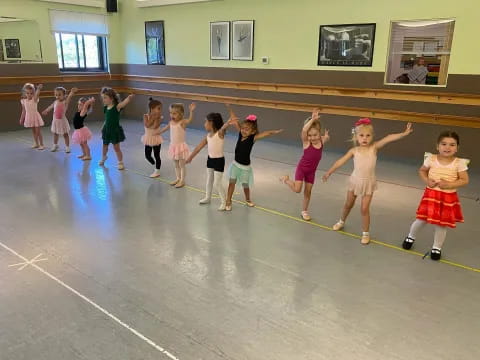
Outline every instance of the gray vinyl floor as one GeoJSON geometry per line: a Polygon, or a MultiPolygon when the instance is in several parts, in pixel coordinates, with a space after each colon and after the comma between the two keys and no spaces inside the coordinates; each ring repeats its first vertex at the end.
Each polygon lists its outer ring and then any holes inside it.
{"type": "MultiPolygon", "coordinates": [[[[100,136],[92,142],[94,161],[83,163],[77,159],[78,147],[71,153],[29,150],[31,138],[27,130],[0,134],[0,360],[147,359],[254,359],[277,360],[291,359],[446,360],[474,360],[480,357],[480,271],[480,231],[479,176],[473,174],[471,184],[461,192],[465,223],[449,233],[444,249],[445,262],[438,263],[421,257],[431,247],[432,231],[427,229],[418,240],[413,254],[398,249],[414,215],[423,187],[416,175],[417,165],[379,160],[377,172],[381,181],[372,206],[372,244],[363,247],[354,236],[360,232],[359,208],[354,209],[343,234],[328,229],[338,218],[344,200],[348,166],[326,184],[316,183],[311,206],[312,224],[299,221],[302,196],[290,192],[277,180],[280,175],[292,173],[302,150],[297,146],[260,141],[253,150],[256,184],[252,192],[257,209],[235,203],[232,213],[217,212],[218,199],[209,206],[198,206],[204,185],[205,151],[189,166],[187,180],[189,187],[177,190],[167,184],[174,170],[166,155],[167,140],[164,147],[161,181],[147,178],[152,170],[143,157],[142,128],[139,122],[125,121],[128,140],[123,144],[127,171],[119,172],[112,152],[105,168],[99,167],[100,136]]],[[[318,179],[339,154],[327,152],[318,170],[318,179]]],[[[188,134],[188,143],[193,147],[204,133],[192,130],[188,134]]],[[[234,137],[227,139],[227,164],[232,158],[234,137]]],[[[47,146],[52,142],[48,129],[43,129],[47,146]]],[[[100,123],[90,127],[98,135],[100,123]]],[[[240,192],[235,198],[244,200],[240,192]]]]}

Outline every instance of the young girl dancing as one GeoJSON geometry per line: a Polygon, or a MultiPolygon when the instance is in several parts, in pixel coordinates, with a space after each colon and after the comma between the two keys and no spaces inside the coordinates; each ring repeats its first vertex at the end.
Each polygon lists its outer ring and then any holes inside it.
{"type": "Polygon", "coordinates": [[[284,129],[259,132],[258,128],[257,115],[248,115],[243,122],[239,125],[238,117],[234,114],[233,110],[229,107],[231,122],[239,132],[237,143],[235,149],[235,160],[230,166],[228,173],[229,179],[229,184],[226,203],[226,210],[231,212],[232,206],[232,197],[237,182],[240,182],[243,188],[247,206],[251,207],[255,206],[250,197],[250,188],[253,184],[253,170],[251,166],[250,156],[254,143],[259,140],[267,137],[281,133],[284,129]]]}
{"type": "Polygon", "coordinates": [[[446,131],[441,133],[437,140],[437,148],[438,154],[425,153],[425,157],[423,165],[419,170],[419,176],[427,186],[425,190],[416,214],[416,220],[412,223],[409,234],[404,240],[402,245],[404,249],[410,250],[420,229],[424,227],[427,223],[432,224],[434,228],[434,241],[430,254],[431,260],[440,260],[441,256],[441,250],[446,237],[447,227],[456,228],[456,222],[462,222],[464,221],[458,196],[456,190],[460,187],[467,185],[469,181],[468,172],[467,174],[469,160],[455,157],[460,143],[458,134],[451,131],[446,131]]]}
{"type": "Polygon", "coordinates": [[[43,86],[42,84],[39,84],[36,90],[34,85],[30,83],[26,83],[22,89],[22,96],[21,100],[22,110],[22,114],[20,120],[20,124],[27,128],[31,128],[33,137],[34,144],[32,146],[33,149],[44,150],[43,138],[40,129],[41,126],[44,126],[44,122],[38,110],[38,104],[39,100],[40,92],[43,86]]]}
{"type": "Polygon", "coordinates": [[[193,114],[196,107],[195,103],[190,104],[189,109],[190,112],[188,120],[184,118],[184,105],[179,103],[170,104],[169,110],[170,116],[170,144],[168,152],[170,158],[174,161],[175,169],[176,179],[169,184],[178,188],[185,186],[185,177],[186,175],[185,162],[190,153],[189,148],[185,141],[185,129],[188,124],[190,124],[193,119],[193,114]]]}
{"type": "Polygon", "coordinates": [[[42,115],[46,115],[53,110],[53,118],[51,126],[51,131],[54,135],[54,141],[51,151],[54,152],[59,149],[58,142],[60,134],[64,137],[65,145],[65,152],[70,154],[69,140],[69,136],[70,126],[67,118],[66,117],[66,112],[72,97],[77,92],[78,88],[72,88],[67,97],[66,94],[67,90],[63,87],[55,87],[54,93],[55,101],[48,107],[42,112],[42,115]]]}
{"type": "Polygon", "coordinates": [[[389,143],[395,141],[399,140],[413,132],[411,123],[408,123],[404,132],[395,134],[391,134],[378,141],[373,142],[374,134],[370,119],[364,118],[356,122],[353,131],[353,141],[356,146],[350,149],[343,157],[336,161],[323,177],[323,181],[327,181],[331,174],[346,163],[349,159],[353,157],[354,163],[354,169],[350,177],[346,200],[340,220],[333,226],[333,230],[337,231],[342,229],[347,218],[351,210],[355,203],[357,196],[361,196],[362,233],[361,244],[368,244],[370,241],[369,229],[370,223],[370,212],[369,210],[373,194],[376,189],[376,180],[375,171],[377,156],[377,151],[389,143]]]}
{"type": "Polygon", "coordinates": [[[143,118],[145,133],[142,137],[141,140],[145,147],[145,159],[151,164],[155,166],[155,170],[150,176],[152,179],[160,176],[161,159],[160,156],[161,145],[163,141],[161,134],[169,129],[169,125],[162,128],[159,128],[163,117],[162,114],[162,104],[161,102],[150,97],[148,105],[149,109],[149,114],[144,114],[143,118]],[[152,150],[154,155],[155,161],[152,157],[152,150]]]}
{"type": "Polygon", "coordinates": [[[206,190],[206,197],[199,201],[200,204],[206,204],[210,203],[212,194],[212,189],[214,186],[220,197],[221,204],[218,210],[220,211],[224,211],[226,207],[226,196],[222,181],[225,166],[224,147],[224,138],[226,128],[231,124],[231,120],[224,124],[221,114],[217,113],[210,113],[206,116],[206,120],[204,126],[208,134],[194,150],[185,162],[190,163],[193,159],[201,150],[206,145],[208,145],[207,171],[206,190]]]}
{"type": "Polygon", "coordinates": [[[72,136],[72,142],[81,146],[82,154],[77,157],[84,161],[91,160],[91,156],[90,149],[88,145],[88,141],[92,139],[92,134],[90,130],[84,124],[85,118],[92,110],[95,99],[93,98],[81,97],[77,104],[77,111],[74,116],[73,120],[74,132],[72,136]]]}
{"type": "Polygon", "coordinates": [[[102,130],[102,137],[103,143],[102,154],[102,158],[98,165],[103,166],[107,158],[108,149],[110,142],[113,146],[118,160],[118,170],[124,170],[123,155],[119,144],[125,140],[125,135],[123,129],[120,125],[120,111],[131,101],[134,96],[133,94],[128,95],[122,102],[117,92],[113,89],[105,86],[101,91],[101,95],[104,106],[105,121],[102,130]]]}
{"type": "Polygon", "coordinates": [[[295,181],[290,180],[288,174],[279,179],[296,193],[300,193],[305,182],[303,206],[301,214],[302,219],[307,221],[311,220],[308,210],[312,190],[315,179],[316,170],[321,159],[324,145],[329,139],[328,129],[322,137],[321,133],[321,125],[319,119],[320,113],[318,109],[314,109],[311,118],[307,119],[303,127],[301,134],[301,138],[303,145],[303,155],[297,166],[295,174],[295,181]]]}

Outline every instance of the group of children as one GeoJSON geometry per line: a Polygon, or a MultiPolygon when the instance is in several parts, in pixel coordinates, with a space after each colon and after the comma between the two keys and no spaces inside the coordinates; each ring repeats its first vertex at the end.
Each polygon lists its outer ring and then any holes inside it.
{"type": "MultiPolygon", "coordinates": [[[[210,203],[213,189],[220,195],[220,211],[232,211],[232,195],[238,182],[244,190],[246,206],[254,207],[250,192],[253,181],[253,171],[250,158],[252,149],[256,141],[282,132],[282,130],[259,131],[257,117],[249,114],[242,122],[229,106],[229,120],[225,122],[220,113],[207,113],[204,125],[207,134],[191,153],[185,139],[186,127],[191,123],[196,106],[192,103],[189,108],[189,117],[185,118],[184,105],[177,103],[171,104],[169,108],[170,121],[161,128],[163,107],[160,101],[150,98],[148,104],[149,112],[143,116],[145,132],[141,139],[145,147],[145,159],[155,167],[151,178],[160,177],[162,134],[170,129],[169,157],[174,161],[176,178],[170,184],[178,189],[185,185],[186,167],[206,145],[208,150],[205,197],[198,202],[203,205],[210,203]],[[228,170],[228,191],[224,189],[223,178],[225,167],[224,146],[226,129],[232,125],[238,132],[234,160],[228,170]]],[[[403,248],[408,250],[412,248],[419,230],[429,223],[435,227],[434,241],[430,256],[434,260],[441,259],[441,249],[445,240],[447,227],[455,228],[457,222],[464,222],[456,189],[468,184],[468,160],[455,157],[460,143],[458,133],[447,131],[441,133],[437,140],[438,155],[426,153],[423,165],[418,173],[427,186],[417,211],[416,218],[402,244],[403,248]]],[[[413,132],[412,126],[409,122],[403,132],[387,136],[374,142],[374,131],[370,119],[365,118],[357,121],[352,131],[353,147],[326,172],[322,179],[325,183],[334,172],[353,157],[354,169],[349,179],[346,199],[340,219],[331,229],[341,231],[357,197],[361,198],[362,233],[361,244],[370,243],[370,205],[377,186],[375,172],[378,151],[389,143],[400,140],[413,132]]],[[[321,159],[324,146],[330,139],[328,130],[322,131],[319,109],[315,109],[312,114],[305,122],[301,132],[303,154],[296,168],[294,182],[287,174],[279,179],[294,192],[299,193],[304,189],[303,209],[300,216],[306,221],[311,220],[308,210],[317,167],[321,159]]],[[[134,97],[130,95],[122,101],[114,89],[105,87],[100,91],[104,107],[105,121],[102,129],[103,151],[99,165],[104,165],[107,158],[109,144],[113,145],[118,161],[118,169],[124,170],[123,155],[119,144],[125,140],[125,135],[120,123],[120,112],[134,97]]],[[[42,85],[25,84],[22,93],[22,114],[20,122],[27,128],[32,128],[34,143],[33,148],[44,149],[40,128],[44,123],[37,109],[42,85]]],[[[52,151],[58,151],[58,139],[61,134],[65,141],[65,151],[69,152],[69,125],[65,114],[71,99],[78,89],[72,88],[67,97],[65,88],[57,87],[54,94],[56,100],[43,112],[44,116],[53,110],[52,132],[55,136],[52,151]]],[[[88,143],[93,133],[83,124],[94,103],[94,98],[82,97],[78,102],[73,122],[75,130],[72,137],[73,142],[80,145],[83,154],[79,156],[82,160],[92,160],[88,143]]]]}

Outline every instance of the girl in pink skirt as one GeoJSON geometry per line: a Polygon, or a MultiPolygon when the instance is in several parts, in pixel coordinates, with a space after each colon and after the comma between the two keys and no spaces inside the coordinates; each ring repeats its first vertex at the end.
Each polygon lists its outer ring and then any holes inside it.
{"type": "Polygon", "coordinates": [[[186,171],[185,166],[186,160],[189,156],[190,152],[189,148],[185,141],[185,128],[193,119],[193,113],[196,107],[195,103],[190,104],[189,109],[190,112],[188,120],[184,118],[184,108],[183,104],[175,103],[170,105],[169,109],[170,117],[170,144],[168,152],[170,158],[174,161],[175,169],[176,179],[169,184],[178,188],[185,186],[185,179],[186,171]]]}
{"type": "Polygon", "coordinates": [[[26,83],[22,89],[22,96],[21,100],[22,110],[22,114],[20,120],[20,124],[27,128],[31,128],[33,136],[34,143],[32,146],[33,149],[44,150],[43,138],[40,129],[40,127],[44,126],[44,122],[38,110],[38,104],[39,100],[40,92],[43,86],[42,84],[39,84],[36,90],[34,85],[30,83],[26,83]]]}
{"type": "Polygon", "coordinates": [[[74,128],[75,130],[72,136],[72,140],[74,144],[79,144],[82,150],[82,155],[78,156],[81,160],[86,161],[91,159],[90,149],[88,145],[88,141],[92,139],[92,134],[90,130],[84,124],[85,119],[88,114],[93,110],[93,105],[95,101],[94,97],[89,98],[83,97],[78,100],[77,106],[77,111],[74,116],[73,121],[74,128]]]}

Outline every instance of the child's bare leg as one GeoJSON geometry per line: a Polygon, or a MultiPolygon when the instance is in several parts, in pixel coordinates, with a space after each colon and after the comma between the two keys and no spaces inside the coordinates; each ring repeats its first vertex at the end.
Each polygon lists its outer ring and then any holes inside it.
{"type": "Polygon", "coordinates": [[[243,189],[244,191],[246,202],[248,206],[253,207],[255,205],[251,200],[251,196],[249,186],[248,184],[242,184],[243,189]]]}
{"type": "Polygon", "coordinates": [[[40,146],[41,147],[45,146],[44,145],[43,142],[43,138],[40,127],[33,128],[35,129],[37,139],[40,146]]]}
{"type": "Polygon", "coordinates": [[[289,187],[292,191],[296,193],[300,193],[302,189],[303,183],[303,181],[293,181],[288,177],[290,176],[286,175],[282,177],[281,176],[280,181],[281,181],[289,187]]]}
{"type": "Polygon", "coordinates": [[[88,144],[86,141],[83,145],[83,151],[85,155],[85,157],[90,159],[91,157],[90,149],[88,144]]]}
{"type": "Polygon", "coordinates": [[[357,197],[352,190],[347,192],[347,197],[343,208],[341,217],[339,221],[333,226],[333,230],[337,231],[342,229],[347,218],[349,214],[355,203],[357,197]]]}
{"type": "Polygon", "coordinates": [[[57,146],[58,144],[59,139],[59,135],[55,133],[54,132],[53,139],[54,146],[57,146]]]}
{"type": "Polygon", "coordinates": [[[120,163],[123,162],[123,154],[120,147],[120,143],[116,143],[118,144],[113,144],[114,150],[116,154],[118,162],[120,163]]]}
{"type": "Polygon", "coordinates": [[[175,170],[176,179],[169,184],[171,185],[176,185],[180,180],[180,167],[179,160],[174,160],[174,164],[175,170]]]}
{"type": "Polygon", "coordinates": [[[67,147],[69,147],[70,146],[69,135],[68,133],[67,133],[63,135],[66,148],[67,147]]]}
{"type": "Polygon", "coordinates": [[[226,203],[227,205],[231,205],[232,203],[232,199],[235,188],[236,182],[235,178],[234,180],[230,179],[229,185],[228,187],[226,203]]]}
{"type": "Polygon", "coordinates": [[[103,144],[102,149],[102,158],[99,162],[99,165],[102,166],[103,166],[107,158],[108,148],[109,145],[107,144],[103,144]]]}
{"type": "Polygon", "coordinates": [[[35,127],[32,127],[32,134],[34,142],[34,146],[33,147],[35,148],[39,146],[38,138],[37,134],[36,129],[35,127]]]}
{"type": "Polygon", "coordinates": [[[369,232],[370,220],[370,206],[372,198],[372,195],[366,195],[362,197],[361,207],[362,223],[362,231],[365,232],[369,232]]]}
{"type": "Polygon", "coordinates": [[[180,170],[180,178],[179,182],[174,186],[178,188],[179,188],[184,186],[185,184],[186,170],[185,161],[186,160],[182,159],[178,161],[180,170]]]}
{"type": "Polygon", "coordinates": [[[313,184],[307,183],[305,183],[304,193],[303,206],[303,211],[308,211],[309,203],[311,198],[311,194],[313,186],[313,184]]]}

